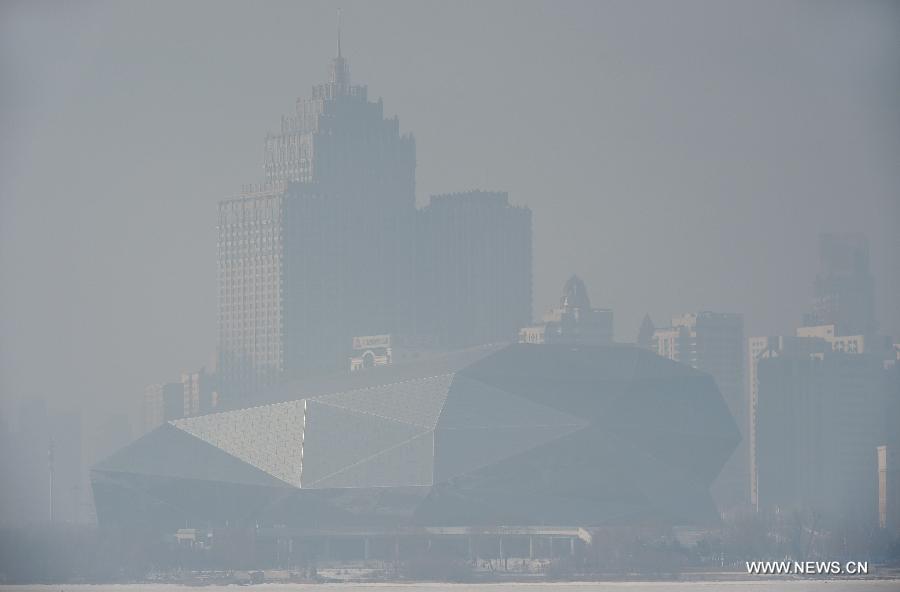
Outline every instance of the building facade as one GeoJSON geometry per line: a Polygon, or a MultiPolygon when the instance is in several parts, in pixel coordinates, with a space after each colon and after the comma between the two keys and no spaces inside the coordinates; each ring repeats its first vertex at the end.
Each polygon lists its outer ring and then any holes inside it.
{"type": "Polygon", "coordinates": [[[439,349],[515,340],[516,331],[531,319],[531,211],[510,205],[507,193],[474,192],[434,196],[428,206],[417,211],[415,204],[415,138],[400,133],[398,118],[385,118],[382,101],[369,101],[366,87],[351,83],[349,65],[339,49],[330,65],[328,82],[313,87],[310,98],[298,99],[295,114],[282,118],[280,131],[265,137],[265,182],[218,204],[218,294],[219,308],[218,387],[223,399],[239,400],[295,378],[346,371],[348,346],[354,336],[393,335],[401,343],[429,343],[439,349]]]}
{"type": "Polygon", "coordinates": [[[815,279],[811,311],[804,318],[804,326],[835,325],[840,335],[872,335],[877,329],[874,310],[874,280],[869,268],[869,250],[867,238],[859,233],[824,233],[819,238],[819,249],[821,268],[815,279]]]}
{"type": "Polygon", "coordinates": [[[747,351],[748,363],[748,408],[749,416],[748,437],[749,459],[750,503],[754,508],[759,509],[758,483],[758,430],[759,366],[760,360],[776,358],[786,355],[793,356],[823,355],[831,346],[822,338],[806,336],[797,337],[791,336],[766,336],[762,337],[749,337],[747,351]]]}
{"type": "Polygon", "coordinates": [[[532,312],[532,221],[530,209],[511,205],[506,192],[469,192],[432,196],[429,205],[419,211],[417,224],[416,307],[416,333],[435,337],[440,346],[451,348],[490,343],[515,341],[519,328],[529,323],[532,312]]]}
{"type": "Polygon", "coordinates": [[[189,417],[209,413],[215,410],[218,405],[218,395],[215,374],[208,372],[204,367],[194,372],[182,372],[181,379],[184,400],[183,409],[183,417],[189,417]]]}
{"type": "Polygon", "coordinates": [[[877,463],[876,447],[883,444],[886,403],[884,362],[880,356],[863,354],[855,355],[828,352],[814,355],[784,355],[761,359],[758,365],[759,392],[757,410],[758,506],[764,510],[810,510],[820,512],[824,516],[841,516],[872,523],[875,515],[877,463]]]}
{"type": "Polygon", "coordinates": [[[310,98],[298,100],[295,115],[282,118],[281,132],[267,136],[265,144],[265,183],[219,204],[218,239],[219,309],[219,374],[222,396],[236,398],[257,392],[294,377],[343,369],[351,336],[409,332],[412,322],[414,229],[415,217],[415,142],[411,135],[400,135],[398,118],[384,118],[382,101],[369,101],[366,87],[351,84],[348,63],[339,51],[330,66],[329,82],[313,87],[310,98]]]}
{"type": "Polygon", "coordinates": [[[811,310],[803,316],[804,325],[797,328],[793,336],[750,337],[748,341],[748,378],[747,387],[749,408],[750,487],[751,505],[760,508],[759,483],[759,430],[758,404],[760,393],[758,365],[761,360],[786,356],[822,358],[826,354],[868,355],[885,360],[896,357],[889,337],[877,335],[874,312],[873,279],[869,270],[869,256],[867,239],[861,234],[821,234],[819,241],[821,268],[815,279],[811,310]]]}
{"type": "Polygon", "coordinates": [[[180,382],[150,384],[145,387],[142,408],[142,428],[143,433],[149,432],[168,421],[185,417],[185,410],[186,406],[184,384],[180,382]]]}
{"type": "Polygon", "coordinates": [[[142,433],[146,433],[168,421],[210,413],[218,407],[219,399],[216,374],[202,369],[192,372],[188,371],[182,372],[179,382],[173,382],[152,384],[145,387],[141,408],[142,433]]]}
{"type": "MultiPolygon", "coordinates": [[[[887,363],[885,370],[887,403],[884,415],[883,444],[877,448],[878,470],[878,521],[879,527],[900,535],[900,429],[896,426],[900,425],[900,370],[899,357],[895,359],[887,363]]],[[[896,350],[900,356],[900,348],[896,350]]]]}

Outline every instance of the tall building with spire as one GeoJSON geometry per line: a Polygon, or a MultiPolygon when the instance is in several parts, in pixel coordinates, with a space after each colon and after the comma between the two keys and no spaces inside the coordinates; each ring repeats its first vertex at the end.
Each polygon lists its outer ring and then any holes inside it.
{"type": "Polygon", "coordinates": [[[265,142],[265,180],[271,184],[298,182],[315,186],[324,193],[379,202],[383,206],[393,205],[414,208],[415,196],[415,141],[411,134],[400,135],[398,117],[384,118],[382,100],[368,101],[367,86],[352,84],[348,60],[342,55],[339,27],[336,56],[330,62],[328,82],[313,86],[309,98],[297,98],[295,114],[281,117],[281,132],[267,135],[265,142]]]}
{"type": "Polygon", "coordinates": [[[245,188],[240,195],[219,203],[218,221],[219,379],[223,397],[232,399],[259,391],[292,377],[343,368],[353,336],[404,332],[412,305],[415,207],[415,141],[411,135],[400,134],[398,118],[384,118],[382,100],[369,101],[366,86],[351,84],[349,64],[342,53],[339,25],[336,56],[330,62],[328,82],[314,86],[309,98],[297,99],[295,114],[282,118],[280,132],[266,135],[264,160],[265,184],[245,188]]]}

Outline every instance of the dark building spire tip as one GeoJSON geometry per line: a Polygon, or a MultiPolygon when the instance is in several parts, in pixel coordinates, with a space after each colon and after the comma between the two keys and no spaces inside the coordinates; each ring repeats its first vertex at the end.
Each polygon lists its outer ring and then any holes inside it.
{"type": "Polygon", "coordinates": [[[338,7],[337,12],[337,53],[336,58],[342,58],[341,43],[341,23],[342,9],[338,7]]]}

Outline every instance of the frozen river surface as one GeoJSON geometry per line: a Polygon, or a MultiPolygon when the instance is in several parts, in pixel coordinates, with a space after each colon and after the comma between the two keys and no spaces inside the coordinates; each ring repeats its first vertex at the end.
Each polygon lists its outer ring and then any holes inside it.
{"type": "Polygon", "coordinates": [[[427,592],[603,592],[678,592],[696,591],[707,592],[719,591],[730,592],[807,592],[820,591],[843,592],[900,592],[900,580],[849,580],[845,579],[781,581],[762,579],[757,581],[649,582],[541,583],[446,584],[438,583],[382,584],[262,584],[250,587],[228,586],[192,586],[157,584],[91,585],[42,585],[0,586],[0,591],[19,592],[234,592],[244,588],[249,592],[410,592],[414,590],[423,590],[427,592]]]}

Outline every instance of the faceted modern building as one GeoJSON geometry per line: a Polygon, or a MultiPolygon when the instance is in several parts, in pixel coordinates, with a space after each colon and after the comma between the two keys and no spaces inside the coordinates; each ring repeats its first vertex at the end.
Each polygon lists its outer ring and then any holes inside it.
{"type": "Polygon", "coordinates": [[[572,275],[565,284],[559,307],[545,313],[542,324],[522,328],[519,332],[519,343],[561,343],[591,345],[607,345],[613,343],[613,310],[592,308],[587,289],[583,281],[576,275],[572,275]]]}
{"type": "Polygon", "coordinates": [[[708,489],[739,440],[739,432],[711,376],[632,346],[515,345],[476,348],[408,365],[385,366],[332,378],[286,385],[272,395],[275,402],[169,422],[93,467],[92,480],[99,522],[172,530],[191,526],[246,525],[314,529],[364,528],[385,531],[426,526],[710,524],[719,518],[708,489]]]}
{"type": "Polygon", "coordinates": [[[439,345],[449,348],[466,347],[471,345],[515,341],[519,328],[530,322],[532,311],[532,226],[530,209],[511,205],[506,192],[469,192],[431,196],[430,204],[418,212],[416,251],[416,334],[433,337],[439,345]]]}
{"type": "Polygon", "coordinates": [[[713,489],[714,496],[723,510],[748,504],[749,497],[748,460],[749,454],[746,443],[749,420],[743,378],[743,318],[741,314],[704,312],[673,317],[671,327],[655,327],[651,341],[651,350],[664,357],[685,363],[713,376],[740,428],[743,438],[742,443],[723,471],[713,489]]]}

